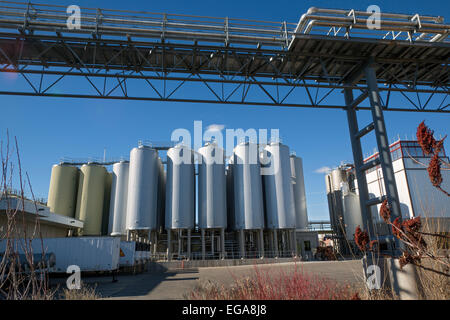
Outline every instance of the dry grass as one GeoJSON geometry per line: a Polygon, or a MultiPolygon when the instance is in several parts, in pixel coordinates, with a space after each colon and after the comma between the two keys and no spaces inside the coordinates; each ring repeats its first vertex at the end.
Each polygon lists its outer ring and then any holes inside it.
{"type": "Polygon", "coordinates": [[[399,300],[399,297],[394,295],[391,289],[390,288],[384,289],[374,290],[370,290],[366,287],[365,287],[359,291],[359,297],[363,300],[399,300]]]}
{"type": "Polygon", "coordinates": [[[61,295],[61,299],[64,300],[96,300],[101,299],[101,295],[100,294],[96,292],[96,287],[89,286],[83,283],[81,283],[81,288],[79,289],[75,289],[71,290],[67,289],[63,289],[63,291],[61,295]]]}
{"type": "Polygon", "coordinates": [[[356,292],[348,285],[343,284],[314,275],[305,272],[296,266],[292,272],[288,273],[281,271],[275,273],[268,270],[262,270],[255,265],[252,276],[239,279],[235,279],[229,287],[215,282],[209,281],[201,284],[184,297],[187,299],[198,300],[348,300],[352,298],[356,292]]]}
{"type": "MultiPolygon", "coordinates": [[[[432,300],[450,300],[450,271],[442,264],[432,259],[426,258],[421,260],[421,266],[416,267],[418,275],[419,284],[421,288],[421,294],[423,299],[432,300]],[[434,273],[432,270],[439,271],[434,273]]],[[[424,237],[427,244],[427,248],[434,256],[438,256],[450,263],[448,251],[441,238],[426,235],[424,237]]],[[[429,219],[423,224],[422,231],[428,233],[438,233],[442,234],[448,231],[445,226],[440,223],[440,220],[436,219],[433,220],[429,219]]]]}

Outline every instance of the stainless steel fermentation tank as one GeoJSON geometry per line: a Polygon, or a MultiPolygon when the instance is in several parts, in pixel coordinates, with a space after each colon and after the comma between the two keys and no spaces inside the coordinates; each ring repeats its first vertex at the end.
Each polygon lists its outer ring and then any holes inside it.
{"type": "Polygon", "coordinates": [[[161,183],[161,164],[159,159],[157,150],[149,146],[143,145],[139,145],[139,147],[133,148],[130,153],[128,191],[126,225],[128,239],[142,235],[152,239],[152,232],[157,231],[160,218],[160,212],[158,206],[158,189],[161,183]]]}
{"type": "Polygon", "coordinates": [[[269,230],[269,245],[276,258],[281,254],[283,256],[290,255],[297,256],[297,243],[295,237],[296,220],[295,215],[295,208],[291,176],[291,168],[289,147],[279,142],[272,142],[265,146],[260,156],[260,160],[263,168],[262,172],[264,185],[264,194],[266,210],[266,225],[269,230]]]}
{"type": "Polygon", "coordinates": [[[111,236],[121,236],[126,235],[126,222],[128,190],[129,170],[129,161],[121,161],[113,164],[112,173],[111,200],[110,199],[109,226],[108,231],[111,236]]]}
{"type": "Polygon", "coordinates": [[[246,258],[246,251],[249,251],[251,256],[254,250],[260,258],[264,258],[264,211],[262,181],[259,154],[259,145],[248,142],[242,142],[234,148],[232,157],[229,162],[228,175],[228,190],[234,194],[228,196],[232,210],[229,210],[232,221],[229,222],[230,228],[238,233],[240,253],[241,258],[246,258]]]}
{"type": "Polygon", "coordinates": [[[195,225],[195,175],[194,152],[186,146],[182,145],[178,145],[167,150],[167,179],[166,183],[165,228],[167,232],[168,243],[167,248],[167,258],[171,261],[173,244],[177,246],[177,254],[179,258],[184,255],[189,259],[191,258],[191,233],[195,225]],[[173,243],[172,234],[175,234],[177,241],[173,243]],[[186,250],[183,249],[186,244],[186,250]]]}
{"type": "Polygon", "coordinates": [[[214,258],[217,251],[220,252],[219,256],[225,259],[225,228],[227,228],[227,204],[225,166],[225,154],[224,149],[218,146],[216,142],[209,142],[198,150],[199,157],[198,172],[198,183],[199,227],[201,232],[202,252],[202,259],[206,257],[205,237],[207,232],[211,240],[211,251],[210,255],[214,258]],[[220,232],[220,237],[218,243],[214,242],[216,230],[220,232]]]}

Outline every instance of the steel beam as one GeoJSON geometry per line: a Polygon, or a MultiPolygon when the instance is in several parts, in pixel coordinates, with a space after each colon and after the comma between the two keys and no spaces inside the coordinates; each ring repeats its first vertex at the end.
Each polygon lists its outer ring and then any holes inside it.
{"type": "Polygon", "coordinates": [[[206,253],[205,238],[205,229],[201,229],[201,238],[202,254],[202,260],[205,260],[206,253]]]}
{"type": "Polygon", "coordinates": [[[352,106],[352,102],[354,101],[352,89],[345,89],[344,92],[345,101],[347,105],[347,115],[350,137],[355,166],[355,170],[359,192],[360,208],[362,216],[363,229],[367,231],[371,239],[374,239],[374,230],[371,218],[371,213],[370,208],[366,206],[366,203],[369,199],[369,194],[365,172],[360,169],[364,164],[362,148],[360,139],[357,136],[359,131],[356,111],[352,106]]]}
{"type": "Polygon", "coordinates": [[[245,259],[245,236],[244,232],[246,232],[242,229],[240,229],[239,232],[239,241],[240,253],[240,257],[241,259],[245,259]]]}
{"type": "Polygon", "coordinates": [[[355,138],[359,139],[367,134],[373,130],[374,130],[374,124],[372,121],[370,124],[363,128],[359,131],[358,132],[355,136],[355,138]]]}
{"type": "MultiPolygon", "coordinates": [[[[382,170],[387,199],[391,209],[391,219],[395,219],[397,218],[402,219],[399,198],[397,189],[395,179],[387,133],[384,120],[382,104],[381,105],[378,89],[375,71],[372,67],[368,66],[365,70],[365,75],[367,80],[372,116],[373,117],[375,134],[379,153],[380,165],[382,170]]],[[[399,244],[396,238],[397,249],[399,244]]]]}

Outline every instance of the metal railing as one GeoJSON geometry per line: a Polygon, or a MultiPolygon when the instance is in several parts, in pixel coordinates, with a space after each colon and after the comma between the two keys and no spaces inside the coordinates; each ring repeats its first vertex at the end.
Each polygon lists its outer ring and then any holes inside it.
{"type": "Polygon", "coordinates": [[[69,32],[131,37],[143,37],[182,40],[188,40],[227,43],[252,43],[257,42],[270,45],[287,45],[289,36],[294,31],[296,23],[272,22],[246,19],[222,18],[204,16],[158,13],[139,11],[115,10],[88,8],[81,8],[81,29],[68,30],[67,25],[67,6],[5,1],[0,1],[0,28],[30,28],[35,30],[53,32],[57,30],[69,32]]]}
{"type": "Polygon", "coordinates": [[[295,31],[298,34],[325,34],[329,36],[343,36],[347,38],[351,35],[385,39],[414,41],[445,42],[450,31],[450,25],[444,23],[443,17],[427,16],[416,14],[409,15],[407,14],[379,13],[379,17],[373,16],[373,13],[362,11],[348,10],[330,9],[310,8],[307,13],[302,16],[295,31]],[[375,18],[379,18],[379,25],[374,27],[373,23],[375,18]]]}
{"type": "Polygon", "coordinates": [[[21,199],[23,195],[24,200],[34,201],[39,204],[45,205],[46,207],[47,203],[47,198],[43,197],[34,197],[33,199],[32,195],[28,194],[30,192],[23,192],[19,189],[7,188],[7,190],[2,193],[0,193],[0,201],[3,200],[10,198],[17,198],[21,199]]]}
{"type": "Polygon", "coordinates": [[[60,158],[60,164],[79,166],[84,164],[88,164],[109,165],[122,161],[129,161],[129,157],[122,156],[124,157],[116,157],[104,159],[99,157],[92,157],[78,158],[64,157],[60,158]]]}
{"type": "MultiPolygon", "coordinates": [[[[192,252],[190,260],[213,260],[217,260],[222,258],[221,252],[216,252],[212,253],[207,251],[205,254],[204,259],[201,252],[192,252]]],[[[280,250],[277,255],[276,251],[266,250],[264,252],[264,258],[294,258],[292,251],[288,250],[280,250]]],[[[150,254],[150,259],[157,261],[167,261],[167,254],[163,252],[159,252],[150,254]]],[[[225,259],[229,260],[237,259],[241,259],[241,255],[239,251],[226,251],[225,259]]],[[[245,251],[245,259],[260,259],[259,251],[245,251]]],[[[176,253],[171,254],[171,260],[175,261],[180,260],[187,260],[187,255],[185,252],[180,255],[176,253]]]]}
{"type": "Polygon", "coordinates": [[[0,29],[30,29],[49,33],[59,32],[119,37],[159,38],[163,41],[167,39],[184,41],[218,43],[245,45],[262,45],[288,48],[297,35],[314,34],[347,38],[351,36],[371,38],[415,41],[446,42],[450,29],[450,25],[443,23],[443,18],[416,14],[409,15],[403,14],[381,13],[379,29],[372,29],[368,27],[372,20],[371,13],[363,11],[310,8],[307,13],[303,15],[298,23],[264,21],[248,19],[223,18],[191,15],[158,13],[140,11],[112,10],[92,8],[81,8],[80,29],[69,29],[67,23],[69,15],[66,6],[6,1],[0,1],[0,29]]]}

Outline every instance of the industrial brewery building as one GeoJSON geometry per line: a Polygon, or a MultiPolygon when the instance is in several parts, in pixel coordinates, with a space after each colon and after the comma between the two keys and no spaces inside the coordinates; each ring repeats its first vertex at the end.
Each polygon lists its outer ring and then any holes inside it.
{"type": "MultiPolygon", "coordinates": [[[[425,155],[417,141],[405,140],[398,140],[390,145],[391,157],[399,199],[402,218],[407,219],[420,216],[424,226],[430,232],[435,232],[447,234],[450,232],[450,201],[448,196],[432,185],[428,174],[427,167],[432,155],[425,155]]],[[[358,250],[354,244],[354,237],[355,227],[363,225],[358,193],[358,185],[353,164],[344,164],[331,171],[325,178],[331,224],[334,232],[338,250],[345,254],[358,250]]],[[[366,177],[370,198],[378,198],[385,195],[382,170],[379,165],[366,171],[366,177]]],[[[390,230],[380,217],[379,212],[381,204],[371,207],[371,221],[376,234],[381,239],[387,241],[391,236],[390,230]]],[[[450,190],[450,170],[441,170],[442,182],[441,189],[450,190]]],[[[438,156],[448,163],[449,159],[443,147],[438,156]]],[[[378,152],[364,159],[366,163],[378,157],[378,152]]]]}
{"type": "MultiPolygon", "coordinates": [[[[147,259],[159,260],[197,260],[285,258],[312,259],[314,250],[318,245],[318,233],[308,229],[308,221],[302,159],[289,151],[289,147],[279,142],[272,142],[264,145],[242,142],[235,147],[231,156],[227,160],[224,149],[212,140],[196,151],[182,144],[160,147],[141,142],[131,150],[129,159],[111,162],[99,161],[65,161],[53,166],[51,176],[47,205],[40,210],[60,219],[59,225],[53,223],[54,233],[45,233],[44,238],[118,238],[121,249],[132,242],[147,259]],[[166,151],[166,160],[161,158],[166,151]]],[[[28,213],[32,217],[33,209],[27,207],[28,213]]]]}

